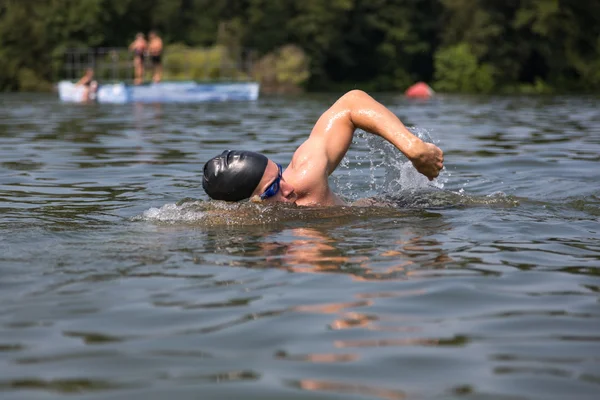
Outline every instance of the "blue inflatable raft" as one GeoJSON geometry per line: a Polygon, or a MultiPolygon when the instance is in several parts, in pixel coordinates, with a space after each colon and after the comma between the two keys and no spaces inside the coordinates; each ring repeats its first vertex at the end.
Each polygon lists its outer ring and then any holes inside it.
{"type": "MultiPolygon", "coordinates": [[[[223,101],[249,101],[256,100],[259,95],[259,84],[255,82],[217,83],[199,83],[192,81],[185,81],[181,82],[165,82],[140,85],[128,85],[124,83],[100,84],[94,100],[100,103],[106,103],[121,104],[134,102],[141,103],[189,103],[223,101]]],[[[83,87],[77,86],[72,81],[60,81],[58,85],[59,98],[65,102],[83,102],[83,87]]]]}

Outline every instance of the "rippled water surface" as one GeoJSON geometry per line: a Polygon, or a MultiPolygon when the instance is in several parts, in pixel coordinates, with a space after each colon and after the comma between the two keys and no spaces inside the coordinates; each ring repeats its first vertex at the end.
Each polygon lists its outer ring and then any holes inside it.
{"type": "Polygon", "coordinates": [[[375,95],[419,135],[438,144],[445,151],[446,169],[433,185],[418,176],[404,158],[381,141],[361,132],[331,182],[352,206],[328,208],[265,207],[253,204],[225,205],[207,201],[199,177],[204,161],[228,147],[261,151],[285,165],[335,96],[265,97],[254,103],[223,103],[192,105],[65,105],[49,95],[1,95],[0,102],[0,398],[4,399],[399,399],[593,399],[600,393],[600,115],[597,97],[443,97],[430,102],[409,102],[395,95],[375,95]]]}

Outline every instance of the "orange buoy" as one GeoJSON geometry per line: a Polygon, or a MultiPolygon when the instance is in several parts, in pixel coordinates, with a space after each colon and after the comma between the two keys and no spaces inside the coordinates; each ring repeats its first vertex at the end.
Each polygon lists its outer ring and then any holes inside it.
{"type": "Polygon", "coordinates": [[[433,96],[435,92],[433,90],[430,86],[423,82],[418,82],[408,88],[405,92],[405,96],[411,98],[419,98],[423,99],[430,98],[433,96]]]}

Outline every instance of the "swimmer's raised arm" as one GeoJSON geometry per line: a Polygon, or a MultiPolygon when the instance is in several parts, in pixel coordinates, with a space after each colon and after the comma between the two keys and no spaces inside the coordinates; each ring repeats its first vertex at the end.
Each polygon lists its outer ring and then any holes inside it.
{"type": "Polygon", "coordinates": [[[358,128],[382,137],[392,144],[410,160],[418,171],[432,180],[439,175],[439,171],[443,168],[443,153],[437,146],[425,142],[413,135],[393,113],[366,93],[359,90],[352,90],[341,97],[321,116],[315,125],[308,140],[300,147],[294,157],[297,161],[311,159],[311,163],[319,163],[318,157],[327,162],[327,174],[331,174],[337,167],[351,145],[354,132],[358,128]]]}

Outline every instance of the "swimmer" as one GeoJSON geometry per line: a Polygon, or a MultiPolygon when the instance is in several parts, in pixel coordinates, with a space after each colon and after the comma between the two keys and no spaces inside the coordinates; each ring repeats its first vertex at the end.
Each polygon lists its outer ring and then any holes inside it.
{"type": "Polygon", "coordinates": [[[423,141],[411,133],[393,113],[366,93],[359,90],[352,90],[341,97],[318,119],[309,137],[295,152],[289,165],[284,171],[281,165],[261,154],[248,151],[237,151],[227,150],[210,160],[204,165],[203,176],[203,188],[210,198],[217,200],[236,201],[248,199],[259,202],[285,202],[305,206],[314,205],[321,206],[344,205],[345,203],[330,189],[328,178],[337,167],[350,147],[355,130],[359,128],[367,132],[380,136],[392,144],[407,157],[418,171],[430,180],[436,178],[443,167],[443,153],[437,146],[423,141]]]}
{"type": "Polygon", "coordinates": [[[85,73],[81,79],[76,83],[76,86],[84,86],[82,97],[82,102],[87,102],[95,99],[95,95],[98,87],[97,81],[93,80],[94,74],[94,70],[91,68],[86,68],[85,73]]]}

